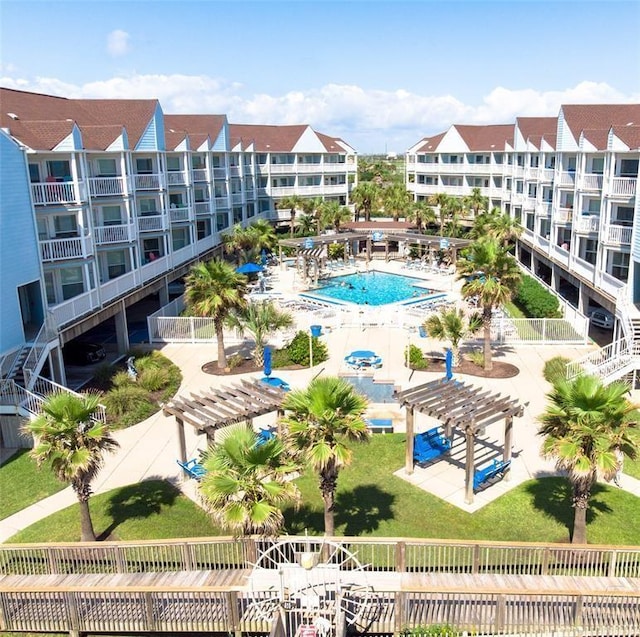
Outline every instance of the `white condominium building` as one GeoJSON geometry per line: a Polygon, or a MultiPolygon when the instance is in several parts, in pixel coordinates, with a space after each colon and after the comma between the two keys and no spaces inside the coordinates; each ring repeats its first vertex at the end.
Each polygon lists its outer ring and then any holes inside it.
{"type": "Polygon", "coordinates": [[[589,306],[601,306],[614,313],[617,319],[613,337],[634,336],[636,322],[640,327],[640,316],[634,304],[640,302],[640,200],[637,187],[640,153],[640,104],[620,105],[563,105],[557,117],[518,118],[514,124],[482,126],[453,125],[445,132],[422,140],[407,151],[407,187],[417,199],[430,199],[438,193],[460,196],[470,195],[475,187],[488,198],[490,207],[498,207],[519,221],[524,229],[516,248],[519,260],[585,313],[589,306]]]}

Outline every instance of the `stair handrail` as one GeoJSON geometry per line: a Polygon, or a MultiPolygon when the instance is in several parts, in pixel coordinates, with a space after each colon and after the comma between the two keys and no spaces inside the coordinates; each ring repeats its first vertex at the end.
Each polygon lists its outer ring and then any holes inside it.
{"type": "Polygon", "coordinates": [[[628,295],[628,285],[625,285],[618,290],[616,301],[615,314],[621,324],[624,335],[631,340],[633,340],[634,334],[633,326],[631,318],[631,306],[628,295]]]}
{"type": "Polygon", "coordinates": [[[606,381],[608,376],[610,376],[617,371],[633,364],[636,358],[633,353],[633,340],[623,336],[619,339],[599,349],[584,356],[569,362],[566,367],[566,378],[570,380],[581,374],[586,373],[597,376],[606,381]]]}
{"type": "Polygon", "coordinates": [[[48,352],[48,347],[50,343],[58,338],[58,333],[55,321],[51,312],[47,312],[45,319],[37,335],[33,341],[31,347],[23,364],[23,370],[25,381],[25,388],[31,389],[34,376],[37,377],[36,370],[42,367],[43,361],[43,354],[48,352]]]}
{"type": "Polygon", "coordinates": [[[26,347],[22,345],[12,352],[4,356],[0,360],[0,376],[3,380],[2,383],[12,377],[15,370],[21,357],[21,354],[26,347]]]}

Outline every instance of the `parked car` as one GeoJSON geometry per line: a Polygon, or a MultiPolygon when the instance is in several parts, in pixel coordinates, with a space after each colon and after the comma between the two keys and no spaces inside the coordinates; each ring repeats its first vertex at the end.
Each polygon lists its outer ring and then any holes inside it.
{"type": "Polygon", "coordinates": [[[600,308],[596,309],[589,309],[588,316],[590,319],[591,325],[597,327],[605,329],[613,329],[615,320],[613,314],[605,309],[600,308]]]}
{"type": "Polygon", "coordinates": [[[63,357],[66,363],[80,365],[87,365],[99,362],[105,359],[106,353],[102,345],[91,342],[74,340],[66,344],[63,349],[63,357]]]}

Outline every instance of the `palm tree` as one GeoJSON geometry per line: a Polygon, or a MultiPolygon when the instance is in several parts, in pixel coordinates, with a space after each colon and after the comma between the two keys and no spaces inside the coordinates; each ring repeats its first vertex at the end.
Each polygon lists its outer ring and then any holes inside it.
{"type": "Polygon", "coordinates": [[[340,205],[338,201],[332,200],[328,200],[323,203],[322,208],[322,218],[325,224],[333,226],[334,231],[339,233],[341,224],[350,220],[351,218],[351,214],[348,208],[340,205]]]}
{"type": "Polygon", "coordinates": [[[250,303],[243,308],[229,315],[227,323],[243,332],[247,331],[253,336],[256,345],[254,359],[257,366],[261,367],[264,362],[264,348],[269,336],[281,329],[291,327],[294,323],[291,313],[279,311],[271,301],[250,303]]]}
{"type": "Polygon", "coordinates": [[[480,187],[473,187],[471,194],[466,196],[463,201],[466,208],[472,211],[472,217],[475,219],[481,211],[485,211],[488,210],[488,198],[482,195],[480,187]]]}
{"type": "Polygon", "coordinates": [[[291,195],[278,201],[276,205],[279,209],[290,209],[290,236],[293,237],[295,228],[295,222],[297,210],[302,208],[303,202],[303,198],[298,195],[291,195]]]}
{"type": "Polygon", "coordinates": [[[617,450],[632,459],[636,458],[640,438],[637,424],[640,417],[636,405],[631,404],[625,397],[629,387],[624,383],[618,381],[605,386],[599,378],[592,376],[579,376],[571,381],[559,380],[548,395],[549,402],[546,409],[540,417],[541,426],[538,433],[544,437],[542,453],[545,457],[555,459],[557,468],[566,473],[572,488],[572,505],[574,509],[574,519],[572,543],[586,544],[586,515],[592,488],[598,477],[610,480],[614,477],[618,468],[617,450]]]}
{"type": "Polygon", "coordinates": [[[283,409],[288,412],[282,420],[287,429],[287,436],[289,444],[296,454],[318,472],[320,489],[324,504],[324,518],[325,534],[332,537],[335,533],[334,520],[335,496],[339,470],[351,463],[352,452],[346,442],[368,440],[369,434],[363,415],[367,405],[367,399],[356,392],[353,386],[343,379],[336,377],[320,377],[313,379],[305,390],[299,390],[288,393],[282,405],[283,409]]]}
{"type": "Polygon", "coordinates": [[[92,418],[99,405],[99,397],[93,394],[77,395],[65,392],[48,396],[42,406],[42,412],[33,420],[25,424],[24,429],[34,437],[35,445],[30,454],[41,467],[44,463],[50,466],[57,479],[66,483],[70,483],[77,496],[79,502],[81,525],[81,541],[95,541],[96,537],[88,504],[91,493],[91,484],[102,466],[104,453],[114,451],[120,444],[112,437],[107,424],[92,418]]]}
{"type": "Polygon", "coordinates": [[[484,329],[484,370],[492,370],[491,333],[491,324],[493,309],[510,300],[520,284],[521,278],[521,273],[515,260],[501,244],[494,237],[486,237],[471,244],[462,258],[458,259],[456,265],[459,279],[465,278],[466,280],[461,289],[464,298],[477,297],[482,310],[482,317],[484,329]]]}
{"type": "Polygon", "coordinates": [[[360,183],[350,192],[350,200],[354,203],[356,212],[356,221],[358,220],[360,212],[364,212],[364,221],[370,221],[372,209],[378,200],[381,194],[381,190],[379,186],[373,182],[369,181],[360,183]]]}
{"type": "Polygon", "coordinates": [[[489,216],[486,225],[487,232],[503,243],[505,249],[522,234],[522,227],[520,223],[507,214],[501,214],[499,209],[494,209],[495,214],[489,216]]]}
{"type": "Polygon", "coordinates": [[[315,220],[316,228],[316,234],[318,237],[321,233],[322,227],[322,213],[323,199],[319,196],[314,198],[304,198],[302,201],[302,208],[305,214],[309,215],[315,220]]]}
{"type": "Polygon", "coordinates": [[[298,227],[297,234],[300,236],[310,236],[314,234],[316,227],[316,221],[312,215],[306,214],[302,214],[298,219],[298,227]]]}
{"type": "Polygon", "coordinates": [[[404,184],[394,184],[383,191],[383,198],[385,214],[391,214],[395,222],[398,221],[401,216],[405,216],[408,209],[411,204],[411,193],[408,192],[404,184]]]}
{"type": "Polygon", "coordinates": [[[260,219],[253,222],[247,229],[247,233],[252,242],[252,247],[258,254],[264,249],[265,250],[271,252],[278,243],[278,240],[272,224],[265,220],[260,219]]]}
{"type": "Polygon", "coordinates": [[[223,329],[225,320],[235,310],[242,310],[246,304],[245,298],[247,279],[244,275],[238,274],[232,266],[221,260],[216,259],[206,262],[200,262],[193,266],[185,279],[185,299],[188,311],[197,316],[213,318],[217,341],[218,351],[218,368],[223,369],[227,367],[223,329]]]}
{"type": "Polygon", "coordinates": [[[406,216],[408,220],[415,221],[419,233],[423,233],[423,226],[430,224],[435,223],[436,217],[434,210],[425,200],[419,200],[412,203],[407,212],[406,216]]]}
{"type": "Polygon", "coordinates": [[[208,449],[202,461],[205,472],[199,486],[199,492],[216,523],[237,535],[259,534],[276,537],[282,530],[284,518],[280,507],[292,503],[297,505],[300,499],[298,489],[290,478],[298,468],[287,456],[282,441],[274,437],[260,445],[255,432],[245,423],[232,427],[222,440],[208,449]]]}
{"type": "Polygon", "coordinates": [[[438,208],[438,214],[440,225],[440,236],[444,236],[444,229],[446,218],[446,207],[451,197],[445,193],[436,193],[428,198],[428,202],[429,204],[438,208]]]}
{"type": "Polygon", "coordinates": [[[462,309],[444,309],[439,313],[430,315],[425,322],[424,326],[429,336],[441,340],[447,340],[451,343],[451,347],[453,358],[453,366],[456,367],[459,363],[459,348],[461,341],[471,335],[475,334],[482,326],[482,319],[479,314],[474,314],[467,318],[462,309]]]}
{"type": "Polygon", "coordinates": [[[253,256],[254,248],[254,238],[248,228],[243,228],[240,223],[233,226],[231,233],[224,233],[222,236],[222,242],[224,246],[225,253],[233,255],[234,261],[238,264],[247,262],[253,256]]]}

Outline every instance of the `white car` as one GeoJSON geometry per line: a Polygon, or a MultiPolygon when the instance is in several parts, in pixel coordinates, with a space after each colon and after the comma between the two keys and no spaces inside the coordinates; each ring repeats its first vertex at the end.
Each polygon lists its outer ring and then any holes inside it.
{"type": "Polygon", "coordinates": [[[599,308],[597,309],[591,309],[588,314],[590,319],[591,325],[601,328],[606,329],[613,329],[615,319],[612,313],[604,309],[599,308]]]}

